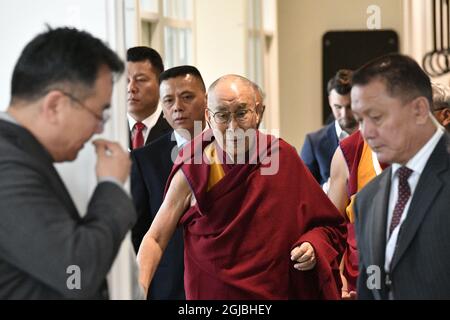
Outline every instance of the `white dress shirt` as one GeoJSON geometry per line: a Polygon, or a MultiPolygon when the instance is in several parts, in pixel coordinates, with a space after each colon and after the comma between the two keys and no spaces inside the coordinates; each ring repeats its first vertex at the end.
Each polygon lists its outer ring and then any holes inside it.
{"type": "Polygon", "coordinates": [[[407,216],[409,207],[419,180],[422,173],[433,151],[444,133],[443,127],[438,127],[435,133],[427,143],[404,165],[413,171],[408,180],[411,192],[411,196],[406,204],[399,223],[393,231],[389,239],[389,231],[394,209],[398,196],[398,187],[399,181],[397,172],[402,165],[396,163],[392,164],[392,170],[390,194],[388,208],[387,226],[386,231],[387,244],[385,254],[385,264],[384,268],[387,273],[390,269],[390,265],[395,251],[398,236],[400,228],[407,216]]]}
{"type": "Polygon", "coordinates": [[[340,127],[340,126],[337,120],[335,120],[335,128],[338,139],[340,141],[344,139],[349,136],[349,133],[348,133],[340,127]]]}
{"type": "Polygon", "coordinates": [[[190,140],[188,140],[181,135],[175,130],[174,130],[172,138],[171,138],[173,142],[173,136],[175,136],[175,138],[177,145],[178,149],[180,149],[190,140]]]}
{"type": "MultiPolygon", "coordinates": [[[[341,128],[337,120],[335,120],[335,128],[338,139],[340,141],[348,137],[349,135],[348,133],[341,128]]],[[[330,176],[328,179],[322,186],[323,191],[327,194],[328,194],[330,186],[330,176]]]]}
{"type": "MultiPolygon", "coordinates": [[[[161,114],[162,110],[162,109],[159,103],[154,113],[142,121],[141,121],[145,126],[144,130],[143,128],[144,143],[144,145],[148,137],[150,130],[154,127],[158,120],[161,114]]],[[[130,131],[133,135],[133,130],[134,126],[137,122],[136,120],[127,113],[127,115],[129,126],[130,131]]]]}

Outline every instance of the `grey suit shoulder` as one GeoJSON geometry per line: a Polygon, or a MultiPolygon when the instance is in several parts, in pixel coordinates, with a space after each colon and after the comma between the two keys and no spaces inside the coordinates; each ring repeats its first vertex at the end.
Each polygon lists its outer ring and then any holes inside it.
{"type": "Polygon", "coordinates": [[[28,131],[14,124],[0,120],[0,200],[0,299],[104,299],[108,297],[105,278],[119,249],[122,240],[137,218],[132,202],[123,189],[111,182],[100,183],[96,188],[88,206],[86,215],[80,216],[64,184],[53,166],[53,162],[49,154],[28,131]],[[68,285],[70,270],[79,270],[79,288],[68,285]]]}

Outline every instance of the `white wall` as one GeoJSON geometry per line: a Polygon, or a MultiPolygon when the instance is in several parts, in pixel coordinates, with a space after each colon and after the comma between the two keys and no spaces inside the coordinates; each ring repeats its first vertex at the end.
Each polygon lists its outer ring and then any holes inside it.
{"type": "Polygon", "coordinates": [[[245,11],[246,1],[242,0],[197,0],[195,3],[195,15],[196,23],[195,27],[196,37],[196,59],[195,63],[201,72],[205,82],[206,86],[208,86],[219,77],[223,75],[232,73],[242,75],[246,74],[247,31],[245,11]]]}
{"type": "Polygon", "coordinates": [[[402,0],[282,0],[277,2],[278,6],[279,38],[280,92],[280,125],[282,137],[299,149],[302,145],[305,134],[321,127],[322,94],[321,87],[322,68],[321,63],[322,59],[321,44],[322,35],[327,31],[334,30],[362,30],[367,29],[367,8],[371,5],[378,5],[381,10],[381,29],[394,29],[399,34],[400,42],[402,42],[403,13],[402,0]]]}
{"type": "MultiPolygon", "coordinates": [[[[13,68],[24,46],[36,35],[46,29],[45,24],[55,27],[66,25],[83,29],[104,40],[123,57],[124,53],[124,34],[122,0],[17,0],[11,1],[2,0],[0,4],[0,48],[2,48],[2,59],[0,59],[0,111],[6,110],[10,97],[10,81],[13,68]]],[[[96,184],[96,180],[94,168],[96,159],[92,145],[88,142],[75,162],[57,165],[57,169],[61,174],[81,214],[85,212],[88,201],[96,184]]],[[[131,247],[129,237],[123,246],[109,277],[111,297],[115,299],[126,299],[131,297],[132,288],[129,276],[132,272],[134,251],[131,247]]],[[[125,86],[125,80],[123,76],[115,87],[113,95],[112,118],[105,128],[104,138],[120,141],[124,147],[128,145],[128,130],[126,125],[125,86]]]]}
{"type": "Polygon", "coordinates": [[[0,62],[0,110],[5,110],[9,102],[10,92],[10,83],[13,67],[24,45],[36,35],[46,29],[45,24],[47,23],[53,27],[63,25],[69,25],[86,29],[102,39],[107,39],[106,15],[105,4],[107,0],[42,0],[37,1],[29,0],[23,0],[5,1],[0,1],[0,46],[2,49],[2,58],[0,62]]]}

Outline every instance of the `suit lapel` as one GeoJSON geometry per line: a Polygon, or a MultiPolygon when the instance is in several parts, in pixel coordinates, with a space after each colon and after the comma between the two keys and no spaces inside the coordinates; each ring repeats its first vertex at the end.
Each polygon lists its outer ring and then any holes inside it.
{"type": "Polygon", "coordinates": [[[370,237],[369,241],[372,252],[372,261],[384,271],[386,240],[386,232],[387,210],[389,199],[389,194],[391,183],[391,168],[388,168],[380,177],[379,186],[377,191],[372,200],[373,205],[371,206],[372,210],[370,214],[372,226],[372,233],[368,236],[370,237]]]}
{"type": "Polygon", "coordinates": [[[391,265],[391,270],[395,270],[394,269],[412,241],[422,222],[428,210],[441,189],[443,185],[443,183],[440,177],[442,176],[441,172],[447,170],[447,162],[448,154],[446,150],[445,138],[442,138],[431,155],[420,177],[409,208],[407,217],[401,227],[397,242],[397,247],[391,265]]]}
{"type": "Polygon", "coordinates": [[[170,131],[172,129],[168,123],[165,119],[164,119],[162,111],[156,123],[151,129],[145,142],[145,146],[146,145],[150,143],[157,138],[161,136],[166,132],[170,131]]]}
{"type": "Polygon", "coordinates": [[[61,202],[75,219],[80,219],[79,214],[61,178],[53,165],[53,159],[47,151],[36,139],[29,131],[22,127],[14,124],[0,122],[2,125],[0,126],[3,131],[4,128],[8,136],[14,139],[14,144],[29,155],[33,162],[41,168],[40,173],[44,175],[47,180],[48,178],[49,186],[61,201],[61,202]]]}
{"type": "Polygon", "coordinates": [[[51,174],[49,175],[50,179],[50,184],[54,191],[61,200],[63,204],[70,213],[73,218],[79,221],[81,218],[77,209],[65,185],[60,176],[52,164],[51,169],[51,174]]]}
{"type": "Polygon", "coordinates": [[[338,139],[335,127],[335,123],[333,121],[328,127],[327,132],[327,137],[329,142],[330,140],[331,147],[330,151],[332,151],[331,155],[332,154],[334,154],[336,148],[337,148],[339,141],[339,139],[338,139]]]}

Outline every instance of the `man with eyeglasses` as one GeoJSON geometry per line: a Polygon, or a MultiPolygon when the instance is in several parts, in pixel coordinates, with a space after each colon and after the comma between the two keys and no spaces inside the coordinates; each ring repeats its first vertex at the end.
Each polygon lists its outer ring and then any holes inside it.
{"type": "Polygon", "coordinates": [[[113,262],[125,235],[135,222],[137,217],[132,201],[122,187],[128,176],[131,165],[128,154],[116,143],[105,140],[94,140],[97,156],[96,172],[98,184],[91,198],[85,215],[80,216],[67,189],[54,167],[54,163],[74,160],[87,141],[96,133],[101,133],[110,107],[113,82],[113,74],[121,74],[125,66],[119,57],[99,40],[85,32],[70,28],[59,28],[46,31],[36,36],[24,49],[14,69],[11,86],[11,102],[6,112],[0,115],[0,299],[107,299],[108,295],[105,277],[113,262]],[[71,281],[70,275],[76,276],[77,281],[71,281]]]}
{"type": "Polygon", "coordinates": [[[175,164],[168,182],[164,201],[142,243],[138,255],[138,263],[140,267],[140,282],[144,289],[148,288],[162,255],[173,232],[178,223],[184,226],[185,291],[188,299],[339,299],[339,258],[343,250],[345,231],[343,218],[321,190],[297,155],[294,148],[282,140],[269,135],[264,135],[256,129],[261,115],[256,110],[256,97],[251,81],[238,75],[227,75],[216,80],[208,90],[206,117],[211,129],[204,132],[183,148],[175,164]]]}

